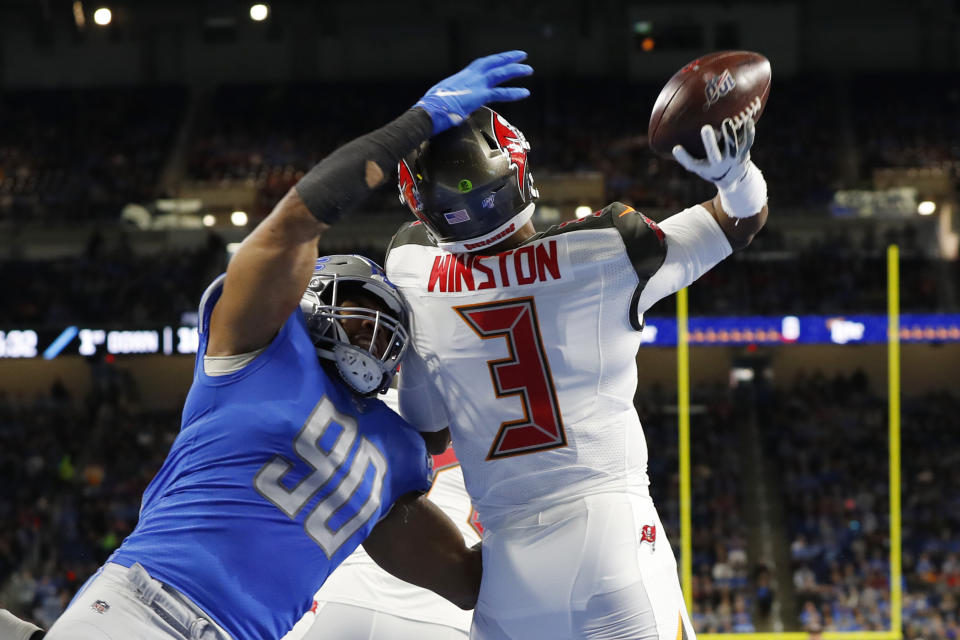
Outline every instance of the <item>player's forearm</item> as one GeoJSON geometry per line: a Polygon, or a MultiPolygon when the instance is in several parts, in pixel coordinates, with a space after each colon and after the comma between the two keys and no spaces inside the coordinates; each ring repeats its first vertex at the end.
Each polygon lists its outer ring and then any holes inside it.
{"type": "Polygon", "coordinates": [[[667,249],[665,259],[653,275],[649,277],[637,300],[636,309],[637,313],[644,313],[659,300],[691,284],[732,253],[731,244],[716,216],[717,211],[710,201],[674,214],[658,224],[664,234],[667,249]]]}
{"type": "Polygon", "coordinates": [[[390,123],[339,148],[310,170],[294,187],[309,211],[321,222],[333,223],[346,211],[360,204],[371,192],[388,178],[401,158],[430,136],[433,126],[430,116],[422,109],[414,107],[390,123]]]}
{"type": "Polygon", "coordinates": [[[364,548],[375,562],[388,572],[400,579],[435,592],[464,609],[473,609],[478,595],[482,571],[481,550],[467,548],[462,535],[452,521],[433,503],[422,497],[398,501],[387,517],[380,521],[364,543],[364,548]]]}
{"type": "Polygon", "coordinates": [[[244,240],[229,266],[222,296],[214,311],[207,355],[230,355],[252,351],[267,345],[295,308],[309,281],[317,255],[317,241],[322,233],[346,211],[358,205],[389,176],[398,159],[429,136],[432,126],[430,116],[421,109],[412,109],[387,125],[339,148],[313,168],[281,199],[267,218],[244,240]]]}
{"type": "Polygon", "coordinates": [[[765,203],[760,210],[752,216],[737,218],[729,216],[724,210],[719,194],[709,201],[702,204],[717,221],[730,243],[731,247],[735,250],[742,249],[749,245],[756,233],[765,225],[768,215],[768,207],[765,203]]]}

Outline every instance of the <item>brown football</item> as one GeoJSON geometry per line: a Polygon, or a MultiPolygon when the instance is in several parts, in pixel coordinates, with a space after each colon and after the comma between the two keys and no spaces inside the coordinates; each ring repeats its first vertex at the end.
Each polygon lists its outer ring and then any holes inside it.
{"type": "Polygon", "coordinates": [[[704,124],[710,124],[717,129],[727,117],[736,121],[749,117],[758,120],[766,104],[771,84],[771,65],[763,55],[747,51],[723,51],[706,55],[691,62],[673,75],[661,91],[654,105],[648,129],[649,145],[656,153],[672,157],[672,148],[679,143],[695,157],[706,157],[699,132],[704,124]]]}

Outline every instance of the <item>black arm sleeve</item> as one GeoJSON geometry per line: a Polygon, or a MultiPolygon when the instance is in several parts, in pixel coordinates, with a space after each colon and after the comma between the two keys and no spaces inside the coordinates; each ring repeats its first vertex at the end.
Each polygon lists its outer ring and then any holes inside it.
{"type": "Polygon", "coordinates": [[[432,121],[425,109],[413,108],[386,125],[350,142],[336,150],[315,166],[296,184],[295,189],[313,216],[323,223],[333,223],[346,211],[360,204],[378,184],[368,185],[367,177],[368,163],[373,162],[385,176],[389,176],[401,157],[429,138],[432,132],[432,121]]]}

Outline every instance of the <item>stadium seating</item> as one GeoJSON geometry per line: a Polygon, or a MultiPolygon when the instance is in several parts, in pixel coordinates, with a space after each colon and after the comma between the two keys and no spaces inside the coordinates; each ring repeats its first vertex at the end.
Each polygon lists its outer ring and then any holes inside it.
{"type": "Polygon", "coordinates": [[[181,122],[187,91],[182,87],[149,87],[100,89],[7,91],[0,93],[0,128],[5,132],[0,147],[0,221],[47,224],[58,221],[117,220],[125,203],[151,201],[159,196],[158,181],[181,122]]]}
{"type": "MultiPolygon", "coordinates": [[[[851,631],[890,629],[888,470],[886,401],[870,393],[865,374],[859,373],[846,377],[804,376],[787,389],[773,394],[763,408],[767,452],[782,471],[782,489],[787,513],[796,593],[799,607],[799,624],[820,623],[826,630],[851,631]]],[[[946,393],[934,393],[908,399],[903,404],[902,428],[904,629],[907,638],[952,638],[960,627],[956,605],[960,592],[957,560],[960,549],[960,502],[941,490],[957,482],[957,454],[946,444],[953,436],[952,418],[960,407],[957,396],[946,393]]]]}

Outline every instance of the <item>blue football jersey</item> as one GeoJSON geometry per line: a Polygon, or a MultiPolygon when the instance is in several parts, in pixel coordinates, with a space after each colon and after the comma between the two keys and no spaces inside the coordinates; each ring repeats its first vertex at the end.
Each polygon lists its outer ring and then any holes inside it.
{"type": "Polygon", "coordinates": [[[236,373],[214,377],[204,374],[202,359],[207,344],[210,313],[221,292],[222,278],[208,288],[200,307],[200,340],[193,382],[184,407],[181,430],[163,466],[144,493],[138,525],[109,560],[127,567],[139,561],[154,577],[178,589],[196,603],[237,640],[262,640],[283,636],[312,604],[312,596],[329,575],[367,536],[397,498],[407,493],[428,491],[433,472],[422,438],[412,427],[379,400],[355,397],[341,382],[328,376],[319,362],[299,309],[295,310],[272,342],[255,360],[236,373]]]}

